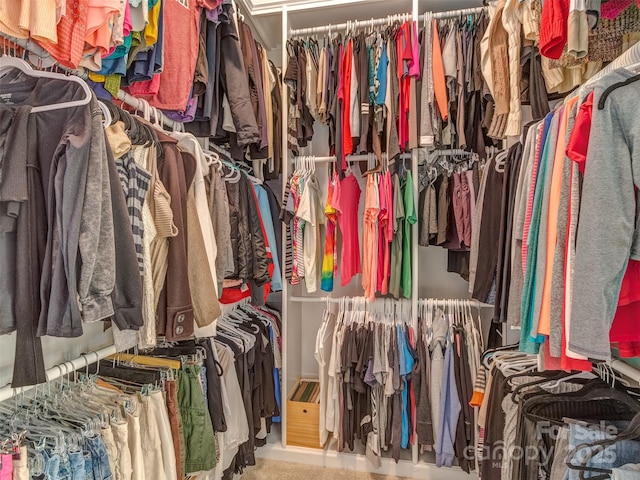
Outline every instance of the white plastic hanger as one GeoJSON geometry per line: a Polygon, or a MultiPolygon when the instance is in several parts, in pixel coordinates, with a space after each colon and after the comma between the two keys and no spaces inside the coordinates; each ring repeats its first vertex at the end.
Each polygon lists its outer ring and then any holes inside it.
{"type": "Polygon", "coordinates": [[[73,75],[69,76],[61,74],[46,71],[34,70],[26,61],[12,56],[5,55],[0,58],[0,74],[4,71],[10,69],[18,69],[27,75],[38,78],[46,78],[69,81],[80,84],[86,94],[85,98],[79,100],[39,106],[33,107],[30,112],[35,113],[74,107],[88,104],[91,100],[93,94],[88,84],[78,77],[73,75]]]}
{"type": "Polygon", "coordinates": [[[110,126],[112,122],[113,119],[110,111],[106,105],[101,101],[99,99],[98,104],[98,105],[102,112],[104,117],[103,122],[104,127],[110,126]]]}

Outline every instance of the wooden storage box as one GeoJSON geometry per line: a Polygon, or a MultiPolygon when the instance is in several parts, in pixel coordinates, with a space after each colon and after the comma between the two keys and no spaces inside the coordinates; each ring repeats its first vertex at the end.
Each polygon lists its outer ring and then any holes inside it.
{"type": "MultiPolygon", "coordinates": [[[[292,400],[293,397],[300,385],[305,380],[299,380],[290,393],[287,400],[286,421],[286,441],[287,445],[321,449],[323,448],[320,444],[319,423],[320,407],[319,403],[312,403],[308,401],[292,400]]],[[[316,380],[309,380],[313,382],[319,382],[316,380]]]]}

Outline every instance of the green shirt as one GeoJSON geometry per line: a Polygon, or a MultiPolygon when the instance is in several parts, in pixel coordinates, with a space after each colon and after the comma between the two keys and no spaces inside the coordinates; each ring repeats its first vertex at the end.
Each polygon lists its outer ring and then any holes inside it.
{"type": "Polygon", "coordinates": [[[396,298],[400,297],[401,280],[403,249],[403,227],[405,214],[404,209],[404,205],[400,183],[399,176],[395,173],[392,180],[394,217],[393,219],[394,233],[391,245],[390,273],[389,292],[396,298]]]}
{"type": "Polygon", "coordinates": [[[411,230],[413,225],[417,223],[417,218],[414,199],[414,193],[412,175],[408,170],[406,179],[403,186],[403,196],[404,218],[403,227],[404,233],[402,237],[402,253],[401,276],[401,287],[404,298],[410,298],[412,294],[412,236],[411,230]]]}

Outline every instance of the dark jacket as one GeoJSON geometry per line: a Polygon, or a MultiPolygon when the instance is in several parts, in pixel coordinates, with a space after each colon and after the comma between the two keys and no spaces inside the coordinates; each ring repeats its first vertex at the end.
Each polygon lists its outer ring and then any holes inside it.
{"type": "MultiPolygon", "coordinates": [[[[108,239],[114,237],[107,220],[111,213],[102,209],[105,188],[101,174],[104,158],[104,137],[92,135],[95,129],[102,129],[100,113],[94,97],[89,104],[73,108],[51,110],[29,116],[28,127],[27,190],[29,199],[20,209],[16,229],[16,277],[15,313],[17,321],[16,358],[13,385],[17,387],[45,381],[41,342],[36,336],[41,319],[44,334],[51,332],[63,336],[77,336],[81,334],[85,312],[101,312],[104,319],[113,313],[109,298],[115,278],[113,269],[101,269],[105,256],[109,256],[108,239]]],[[[66,80],[35,78],[16,71],[4,76],[0,88],[3,93],[10,94],[15,105],[28,102],[34,106],[77,100],[86,96],[80,85],[66,80]]]]}
{"type": "Polygon", "coordinates": [[[228,99],[234,125],[236,129],[238,145],[244,146],[260,142],[261,137],[252,105],[248,83],[240,45],[239,36],[234,23],[227,15],[218,27],[220,34],[220,40],[217,54],[221,55],[220,68],[220,76],[221,86],[228,99]]]}
{"type": "Polygon", "coordinates": [[[247,178],[243,175],[237,183],[226,183],[230,209],[231,242],[234,253],[235,272],[230,278],[239,279],[246,283],[253,280],[257,286],[261,286],[271,280],[268,269],[269,263],[264,236],[262,229],[260,216],[252,186],[247,178]]]}
{"type": "Polygon", "coordinates": [[[41,165],[48,178],[49,184],[45,188],[48,215],[47,232],[47,245],[43,267],[41,287],[42,308],[38,329],[38,335],[73,337],[82,335],[82,322],[93,322],[103,320],[114,314],[114,308],[110,297],[115,283],[115,253],[111,191],[105,141],[100,109],[95,98],[89,105],[72,115],[60,112],[49,120],[61,122],[67,121],[67,127],[59,137],[46,131],[46,138],[42,138],[44,127],[39,116],[39,144],[55,138],[59,142],[53,155],[48,152],[47,166],[41,165]]]}
{"type": "Polygon", "coordinates": [[[16,264],[16,239],[17,219],[21,211],[25,210],[28,197],[27,174],[28,136],[28,123],[31,106],[0,110],[0,261],[2,265],[0,269],[0,334],[6,334],[15,330],[17,321],[14,309],[16,264]]]}
{"type": "Polygon", "coordinates": [[[46,242],[46,211],[41,172],[37,152],[38,137],[35,116],[30,116],[28,126],[29,150],[27,158],[27,184],[29,199],[21,210],[17,223],[16,238],[16,291],[21,293],[15,297],[15,311],[17,322],[16,345],[13,377],[11,382],[13,388],[45,382],[46,378],[41,339],[36,336],[36,331],[41,304],[40,299],[40,282],[46,242]]]}
{"type": "Polygon", "coordinates": [[[171,206],[174,222],[178,230],[178,235],[169,239],[168,268],[164,288],[160,296],[157,312],[157,319],[156,323],[158,335],[164,334],[169,341],[188,338],[193,334],[194,326],[194,315],[188,276],[187,237],[187,192],[192,181],[194,169],[190,169],[191,174],[187,179],[183,157],[178,149],[176,140],[158,131],[158,138],[162,146],[162,157],[158,159],[158,171],[159,177],[171,197],[171,206]]]}
{"type": "Polygon", "coordinates": [[[239,26],[241,38],[241,50],[248,83],[252,106],[254,114],[260,134],[260,140],[256,144],[252,145],[252,158],[266,158],[267,154],[268,138],[266,112],[261,68],[254,39],[250,27],[239,21],[239,26]]]}

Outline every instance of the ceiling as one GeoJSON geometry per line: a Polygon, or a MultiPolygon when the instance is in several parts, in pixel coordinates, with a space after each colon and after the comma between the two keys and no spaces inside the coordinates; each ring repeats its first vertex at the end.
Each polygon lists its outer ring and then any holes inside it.
{"type": "MultiPolygon", "coordinates": [[[[295,29],[342,23],[352,20],[369,20],[373,18],[383,18],[389,15],[404,13],[410,13],[412,9],[412,0],[236,0],[240,7],[241,12],[247,13],[254,32],[268,50],[281,50],[282,38],[282,9],[284,5],[288,8],[289,29],[295,29]]],[[[418,0],[419,12],[453,10],[481,6],[483,0],[418,0]]]]}

